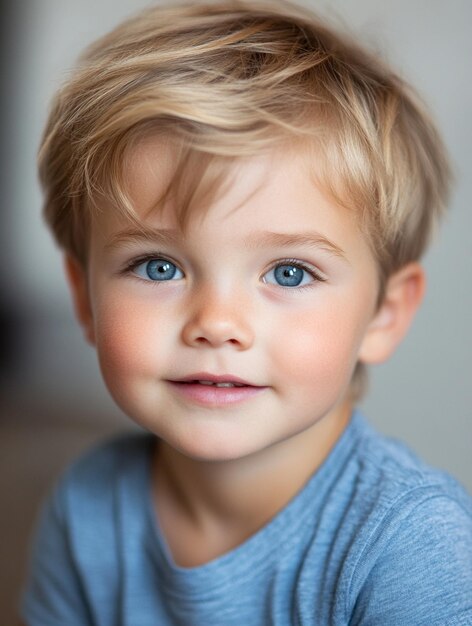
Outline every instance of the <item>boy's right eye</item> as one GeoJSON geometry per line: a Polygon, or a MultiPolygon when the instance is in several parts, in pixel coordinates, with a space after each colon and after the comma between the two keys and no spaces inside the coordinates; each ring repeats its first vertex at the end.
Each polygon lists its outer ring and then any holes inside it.
{"type": "Polygon", "coordinates": [[[131,268],[134,273],[141,278],[156,282],[161,282],[180,279],[184,276],[181,270],[172,262],[164,258],[153,258],[139,262],[136,262],[131,268]]]}

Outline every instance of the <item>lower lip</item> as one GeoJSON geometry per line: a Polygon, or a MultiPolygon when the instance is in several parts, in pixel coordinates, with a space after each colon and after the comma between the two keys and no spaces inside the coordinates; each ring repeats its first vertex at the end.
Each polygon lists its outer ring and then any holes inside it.
{"type": "Polygon", "coordinates": [[[219,387],[194,383],[185,383],[168,381],[172,388],[181,396],[187,399],[202,405],[210,405],[215,406],[230,405],[245,401],[258,395],[267,388],[265,387],[244,386],[242,387],[219,387]]]}

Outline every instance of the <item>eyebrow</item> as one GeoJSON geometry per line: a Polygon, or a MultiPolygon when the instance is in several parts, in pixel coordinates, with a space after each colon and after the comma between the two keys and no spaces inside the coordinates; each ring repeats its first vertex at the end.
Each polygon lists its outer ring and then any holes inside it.
{"type": "Polygon", "coordinates": [[[246,239],[245,244],[248,248],[271,247],[286,247],[303,246],[318,249],[322,249],[335,255],[347,259],[344,250],[324,236],[316,232],[290,233],[279,233],[268,231],[263,232],[256,232],[246,239]]]}
{"type": "Polygon", "coordinates": [[[178,230],[172,229],[153,229],[144,226],[138,229],[133,229],[117,232],[105,245],[105,249],[112,250],[128,244],[148,242],[153,243],[164,245],[169,243],[175,245],[182,242],[182,236],[178,230]]]}
{"type": "MultiPolygon", "coordinates": [[[[244,247],[249,250],[261,248],[302,246],[317,249],[321,249],[346,260],[346,255],[343,249],[318,232],[288,233],[280,233],[269,231],[259,231],[252,234],[244,240],[244,247]]],[[[180,231],[173,229],[155,229],[143,227],[141,228],[122,231],[114,235],[104,247],[108,250],[118,248],[122,245],[147,242],[163,245],[176,245],[181,243],[185,240],[180,231]]]]}

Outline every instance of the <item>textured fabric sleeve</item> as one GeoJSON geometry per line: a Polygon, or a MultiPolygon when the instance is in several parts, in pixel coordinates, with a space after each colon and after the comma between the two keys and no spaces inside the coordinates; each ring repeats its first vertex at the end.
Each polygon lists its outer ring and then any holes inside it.
{"type": "Polygon", "coordinates": [[[57,489],[43,506],[34,537],[30,562],[29,574],[23,593],[21,608],[21,616],[27,626],[81,626],[93,624],[82,593],[80,579],[71,556],[65,512],[65,487],[63,485],[57,489]]]}
{"type": "Polygon", "coordinates": [[[470,509],[454,499],[438,493],[421,501],[400,521],[391,518],[385,525],[375,544],[363,554],[363,559],[359,561],[358,574],[364,581],[359,590],[352,619],[350,624],[360,626],[472,626],[472,518],[470,509]]]}

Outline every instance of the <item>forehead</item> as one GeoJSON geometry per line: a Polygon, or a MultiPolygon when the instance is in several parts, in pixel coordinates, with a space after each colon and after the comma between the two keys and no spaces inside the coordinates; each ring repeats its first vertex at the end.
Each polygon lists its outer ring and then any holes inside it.
{"type": "MultiPolygon", "coordinates": [[[[181,191],[189,183],[191,193],[183,201],[189,202],[189,218],[181,234],[189,232],[194,236],[199,234],[203,223],[218,237],[227,236],[234,239],[237,234],[248,242],[255,231],[290,234],[314,231],[332,241],[351,239],[356,241],[361,239],[355,211],[337,205],[322,189],[319,183],[319,157],[314,150],[300,144],[286,144],[256,156],[233,158],[217,158],[194,154],[186,164],[187,171],[179,169],[181,148],[170,139],[150,137],[130,148],[125,161],[124,178],[126,190],[134,210],[144,229],[157,228],[179,230],[181,225],[176,217],[182,206],[182,194],[174,193],[179,186],[181,191]],[[207,189],[213,186],[212,193],[196,193],[206,184],[207,189]]],[[[105,238],[130,229],[130,224],[120,213],[109,208],[99,216],[99,230],[105,238]]]]}
{"type": "Polygon", "coordinates": [[[291,144],[248,157],[210,154],[190,149],[170,136],[156,137],[151,136],[140,141],[129,150],[124,161],[124,180],[126,189],[136,210],[141,218],[154,208],[162,208],[166,201],[170,204],[174,202],[173,209],[182,208],[174,204],[185,202],[189,205],[189,212],[201,213],[208,209],[208,204],[222,205],[235,207],[244,203],[245,198],[252,195],[262,188],[274,185],[277,166],[286,151],[290,149],[290,160],[297,159],[297,167],[303,166],[304,159],[299,148],[291,144]]]}

